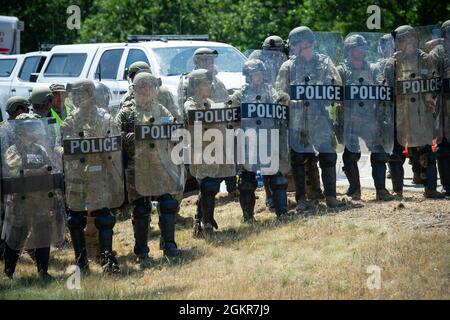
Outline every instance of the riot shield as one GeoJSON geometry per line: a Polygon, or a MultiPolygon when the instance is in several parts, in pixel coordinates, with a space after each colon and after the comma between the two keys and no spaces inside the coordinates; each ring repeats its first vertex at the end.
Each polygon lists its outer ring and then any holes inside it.
{"type": "Polygon", "coordinates": [[[436,121],[439,111],[439,98],[442,82],[438,70],[438,60],[436,56],[425,52],[425,43],[437,36],[436,31],[440,31],[438,26],[416,27],[403,26],[396,29],[394,33],[395,45],[396,51],[394,55],[395,59],[396,126],[398,142],[403,146],[414,147],[428,145],[432,145],[432,140],[436,138],[437,134],[437,125],[436,121]]]}
{"type": "Polygon", "coordinates": [[[351,33],[344,39],[344,49],[345,55],[344,62],[337,67],[344,84],[344,115],[343,140],[346,148],[352,153],[366,153],[370,152],[390,154],[393,150],[394,138],[394,117],[393,100],[394,96],[393,87],[389,85],[393,81],[387,79],[385,74],[381,72],[377,64],[379,59],[378,46],[383,34],[379,33],[351,33]]]}
{"type": "Polygon", "coordinates": [[[239,127],[240,111],[240,107],[233,107],[229,104],[215,103],[211,100],[207,99],[201,100],[190,98],[185,105],[185,120],[189,135],[189,139],[183,139],[184,157],[186,164],[189,164],[189,170],[191,175],[198,179],[202,179],[207,177],[214,178],[220,178],[234,176],[236,175],[236,168],[235,135],[236,131],[239,127]]]}
{"type": "Polygon", "coordinates": [[[343,90],[341,78],[335,66],[341,57],[342,39],[339,33],[329,32],[315,32],[315,42],[310,43],[309,47],[303,49],[292,59],[283,65],[278,78],[289,86],[290,103],[289,122],[289,137],[291,149],[299,153],[335,153],[338,146],[338,141],[335,131],[338,121],[338,108],[343,99],[343,90]],[[284,76],[288,81],[279,78],[284,76]]]}
{"type": "Polygon", "coordinates": [[[65,120],[61,128],[63,137],[65,182],[67,207],[74,211],[92,211],[104,208],[113,208],[121,206],[124,200],[124,190],[122,158],[122,145],[120,131],[110,114],[92,104],[91,106],[80,107],[69,117],[65,120]]]}
{"type": "Polygon", "coordinates": [[[436,47],[430,54],[437,56],[439,60],[442,67],[442,101],[440,106],[439,119],[439,129],[438,138],[437,142],[439,143],[445,138],[450,142],[450,34],[449,27],[447,27],[445,33],[443,36],[443,43],[436,47]]]}
{"type": "Polygon", "coordinates": [[[181,163],[177,163],[177,159],[172,159],[172,153],[177,144],[177,141],[172,141],[172,139],[177,133],[177,129],[182,128],[182,124],[175,123],[172,114],[165,108],[161,105],[154,102],[145,107],[136,105],[135,133],[135,184],[137,192],[144,196],[159,196],[165,194],[175,194],[183,191],[184,185],[184,167],[181,163]]]}
{"type": "Polygon", "coordinates": [[[289,117],[289,110],[288,106],[277,103],[277,94],[274,88],[271,86],[269,81],[273,70],[267,67],[267,65],[275,65],[278,61],[271,62],[267,56],[264,64],[259,60],[248,60],[244,66],[243,73],[246,77],[248,83],[242,87],[240,91],[234,94],[232,100],[240,105],[241,111],[241,129],[238,136],[238,163],[242,163],[245,170],[253,172],[261,171],[262,175],[275,175],[278,171],[286,175],[290,171],[289,156],[288,125],[289,117]]]}
{"type": "Polygon", "coordinates": [[[63,179],[60,161],[55,161],[59,155],[54,144],[53,126],[49,122],[50,118],[37,119],[30,115],[26,115],[18,120],[12,120],[0,129],[2,164],[2,190],[5,213],[2,236],[11,249],[17,250],[47,247],[53,244],[57,244],[63,241],[65,224],[64,219],[64,211],[59,209],[63,199],[63,179]]]}
{"type": "Polygon", "coordinates": [[[285,53],[275,50],[263,49],[258,59],[264,63],[266,70],[266,79],[269,84],[273,87],[275,87],[275,84],[278,73],[281,66],[288,59],[285,53]]]}

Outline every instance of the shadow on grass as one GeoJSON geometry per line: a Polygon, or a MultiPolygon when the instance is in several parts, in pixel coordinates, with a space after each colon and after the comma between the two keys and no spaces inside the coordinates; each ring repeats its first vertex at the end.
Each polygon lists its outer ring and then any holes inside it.
{"type": "Polygon", "coordinates": [[[288,225],[296,221],[304,221],[317,216],[322,216],[330,214],[335,214],[341,212],[364,207],[363,204],[351,202],[343,202],[343,206],[335,208],[329,208],[323,203],[315,201],[311,201],[309,209],[304,211],[305,212],[298,213],[293,210],[289,211],[287,218],[281,221],[277,220],[275,213],[271,219],[259,220],[251,224],[242,224],[236,227],[231,227],[217,231],[212,235],[205,237],[205,241],[217,247],[230,245],[232,243],[241,241],[250,236],[285,225],[288,225]]]}
{"type": "Polygon", "coordinates": [[[147,263],[142,267],[136,262],[136,255],[131,252],[126,255],[118,257],[119,264],[121,268],[121,274],[128,275],[140,272],[144,269],[160,269],[164,267],[174,267],[182,265],[186,265],[202,257],[204,253],[195,247],[191,247],[187,249],[183,248],[179,248],[182,254],[178,257],[171,257],[161,256],[157,257],[151,256],[147,263]]]}

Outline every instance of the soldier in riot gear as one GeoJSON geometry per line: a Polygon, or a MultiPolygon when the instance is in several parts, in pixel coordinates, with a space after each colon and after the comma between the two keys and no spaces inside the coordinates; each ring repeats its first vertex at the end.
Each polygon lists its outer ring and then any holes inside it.
{"type": "Polygon", "coordinates": [[[344,170],[350,185],[347,194],[354,200],[361,200],[361,187],[357,162],[361,156],[361,152],[371,152],[372,175],[375,185],[377,200],[385,201],[394,200],[393,196],[389,194],[385,186],[386,172],[386,164],[393,147],[393,108],[391,104],[393,97],[393,88],[387,86],[387,82],[380,78],[382,75],[378,74],[374,65],[371,65],[368,56],[369,46],[367,38],[370,40],[379,35],[373,33],[359,34],[349,34],[344,41],[345,62],[337,67],[345,86],[344,115],[344,137],[345,149],[343,154],[344,170]]]}
{"type": "MultiPolygon", "coordinates": [[[[122,97],[120,104],[120,109],[123,107],[125,102],[132,100],[134,96],[133,87],[132,83],[135,76],[140,72],[147,72],[151,73],[150,67],[148,63],[142,61],[138,61],[131,64],[128,69],[128,81],[130,82],[130,86],[127,93],[122,97]]],[[[158,102],[164,106],[177,118],[181,119],[182,111],[181,112],[182,106],[177,105],[173,96],[169,89],[161,84],[158,91],[158,102]]]]}
{"type": "Polygon", "coordinates": [[[425,180],[425,186],[424,197],[429,198],[441,198],[445,196],[436,190],[437,186],[436,156],[431,147],[432,141],[437,135],[435,128],[435,119],[439,109],[437,105],[440,92],[437,56],[424,52],[421,48],[426,37],[431,35],[430,29],[425,27],[412,27],[408,25],[404,25],[397,28],[393,33],[396,51],[393,58],[387,63],[385,70],[387,80],[394,75],[396,90],[396,136],[400,145],[416,148],[419,154],[421,175],[425,180]]]}
{"type": "MultiPolygon", "coordinates": [[[[394,146],[388,162],[389,171],[393,187],[393,195],[397,197],[403,197],[404,168],[403,167],[405,160],[405,156],[403,152],[404,148],[398,143],[396,131],[395,111],[394,113],[394,146]]],[[[391,34],[385,34],[379,39],[378,48],[379,60],[373,66],[376,73],[380,75],[386,76],[385,71],[386,66],[393,57],[395,50],[394,40],[391,34]]],[[[389,85],[393,85],[394,79],[392,78],[386,79],[389,85]]],[[[392,103],[395,110],[395,105],[394,101],[392,103]]]]}
{"type": "Polygon", "coordinates": [[[182,192],[184,182],[182,166],[174,166],[170,156],[171,142],[153,137],[147,137],[151,140],[150,144],[146,138],[142,138],[139,130],[143,126],[169,125],[174,123],[174,117],[165,107],[158,103],[158,89],[161,85],[160,81],[148,72],[141,72],[133,78],[134,99],[126,103],[116,117],[116,122],[120,125],[124,142],[124,146],[130,156],[126,170],[126,176],[129,202],[134,204],[133,215],[133,226],[135,241],[134,252],[139,263],[144,264],[148,261],[149,256],[148,237],[148,229],[150,220],[151,196],[155,197],[159,204],[159,224],[161,232],[161,239],[160,246],[166,256],[174,257],[180,254],[175,241],[175,218],[179,208],[178,200],[174,199],[174,194],[182,192]]]}
{"type": "Polygon", "coordinates": [[[38,119],[35,114],[24,113],[9,122],[9,126],[1,128],[2,168],[2,192],[4,196],[5,210],[5,216],[2,233],[2,237],[5,241],[4,259],[5,263],[5,273],[9,278],[13,277],[20,254],[23,249],[32,250],[38,273],[40,278],[46,281],[53,279],[48,273],[50,250],[51,244],[60,244],[63,239],[64,219],[61,211],[57,210],[57,197],[61,197],[62,181],[62,170],[54,160],[58,156],[50,143],[48,119],[38,119]],[[10,134],[14,135],[15,139],[7,139],[10,134]],[[5,132],[12,129],[11,133],[5,132]]]}
{"type": "MultiPolygon", "coordinates": [[[[257,171],[261,171],[268,181],[277,218],[283,220],[287,215],[287,180],[284,175],[289,172],[289,164],[288,121],[287,106],[277,105],[277,91],[269,84],[270,76],[263,62],[257,59],[250,59],[244,65],[243,74],[246,78],[246,84],[231,96],[232,103],[241,108],[241,137],[244,157],[238,188],[240,204],[243,211],[244,222],[254,222],[255,192],[257,185],[255,178],[257,171]],[[284,109],[285,113],[276,118],[272,112],[256,113],[256,105],[277,109],[284,109]],[[268,155],[275,156],[276,166],[272,167],[264,164],[261,158],[261,151],[268,155]],[[257,141],[247,140],[247,133],[255,132],[257,141]],[[267,131],[266,139],[259,135],[260,131],[267,131]],[[252,154],[256,154],[256,161],[252,161],[252,154]],[[277,140],[272,141],[272,134],[277,140]]],[[[266,60],[266,64],[270,64],[270,60],[266,60]]]]}
{"type": "MultiPolygon", "coordinates": [[[[23,97],[19,96],[13,96],[7,100],[5,109],[9,116],[9,120],[14,120],[19,115],[24,113],[28,113],[30,105],[29,100],[23,97]]],[[[5,139],[9,139],[14,138],[14,134],[13,134],[12,130],[4,130],[5,134],[5,139]]],[[[0,260],[3,260],[4,241],[0,238],[0,260]]],[[[0,215],[0,234],[1,236],[2,224],[4,217],[4,212],[5,211],[1,210],[0,215]]],[[[9,127],[9,122],[4,122],[0,125],[4,127],[9,127]]]]}
{"type": "Polygon", "coordinates": [[[105,111],[109,112],[109,102],[111,98],[111,96],[109,88],[104,84],[100,82],[96,82],[95,85],[95,99],[96,105],[100,108],[104,109],[105,111]]]}
{"type": "MultiPolygon", "coordinates": [[[[308,27],[302,26],[292,30],[289,35],[289,43],[292,56],[281,67],[277,78],[276,87],[282,100],[289,101],[290,111],[289,137],[291,149],[291,164],[296,185],[297,210],[304,210],[307,206],[305,194],[305,165],[306,159],[315,156],[318,152],[319,162],[322,171],[322,179],[324,186],[327,206],[334,207],[341,205],[336,198],[336,139],[330,114],[333,107],[332,102],[338,99],[339,87],[342,83],[338,72],[330,57],[314,50],[315,40],[315,35],[308,27]],[[333,90],[334,95],[321,99],[316,95],[309,97],[300,93],[307,88],[318,90],[324,85],[333,90]]],[[[332,44],[334,39],[320,43],[325,47],[332,44]]],[[[330,37],[336,37],[331,32],[330,37]]]]}
{"type": "Polygon", "coordinates": [[[95,218],[95,225],[98,230],[100,249],[100,262],[105,273],[116,273],[121,272],[113,250],[113,230],[117,218],[111,213],[111,209],[121,206],[124,200],[123,185],[123,169],[122,165],[120,132],[110,114],[96,106],[95,99],[95,84],[89,80],[79,80],[69,84],[67,88],[76,109],[64,122],[61,127],[64,151],[65,193],[68,212],[68,219],[67,224],[70,232],[75,255],[75,264],[85,271],[89,270],[84,230],[86,226],[88,214],[95,218]]]}
{"type": "MultiPolygon", "coordinates": [[[[214,218],[215,200],[215,196],[220,190],[220,182],[226,177],[234,176],[236,172],[236,167],[234,161],[234,147],[231,151],[229,146],[225,143],[220,146],[224,148],[223,155],[231,156],[233,163],[225,163],[225,159],[221,159],[222,163],[214,163],[208,164],[207,156],[204,154],[207,146],[203,145],[202,152],[197,152],[193,147],[194,143],[193,141],[185,148],[193,151],[191,163],[189,165],[189,171],[199,182],[200,186],[200,190],[194,224],[194,236],[210,235],[218,226],[214,218]]],[[[209,71],[205,69],[196,69],[190,73],[189,78],[188,90],[192,95],[186,102],[184,106],[185,112],[185,122],[193,140],[202,141],[202,137],[197,134],[196,126],[200,126],[204,130],[214,129],[222,134],[222,138],[226,136],[226,129],[233,128],[234,122],[238,120],[233,118],[231,121],[215,118],[210,121],[202,120],[196,120],[191,116],[197,113],[204,114],[210,110],[216,109],[225,110],[231,105],[217,102],[210,99],[213,88],[213,74],[209,71]]]]}
{"type": "Polygon", "coordinates": [[[440,72],[442,79],[442,98],[439,122],[439,132],[437,142],[437,152],[436,152],[438,168],[442,186],[446,196],[450,196],[450,20],[446,20],[441,26],[441,30],[443,39],[442,43],[436,46],[431,52],[432,55],[437,56],[439,60],[440,72]]]}
{"type": "Polygon", "coordinates": [[[47,85],[38,85],[33,88],[29,99],[32,105],[33,112],[40,118],[47,117],[51,109],[52,105],[52,99],[53,95],[50,89],[47,85]]]}
{"type": "Polygon", "coordinates": [[[28,113],[30,105],[30,104],[29,100],[23,97],[19,96],[13,96],[15,97],[11,97],[7,100],[5,109],[9,116],[9,120],[13,120],[18,116],[23,113],[28,113]]]}
{"type": "MultiPolygon", "coordinates": [[[[207,69],[212,75],[213,79],[211,92],[209,98],[216,103],[225,103],[229,101],[228,91],[222,81],[216,76],[217,72],[215,68],[215,61],[218,56],[218,51],[208,48],[199,48],[194,51],[193,58],[194,70],[201,69],[207,69]]],[[[190,73],[188,74],[183,74],[180,78],[178,89],[178,101],[180,108],[185,104],[188,98],[193,96],[193,92],[190,92],[189,79],[190,73]]],[[[234,173],[232,176],[224,178],[226,184],[227,192],[232,196],[236,190],[236,176],[234,173]]]]}

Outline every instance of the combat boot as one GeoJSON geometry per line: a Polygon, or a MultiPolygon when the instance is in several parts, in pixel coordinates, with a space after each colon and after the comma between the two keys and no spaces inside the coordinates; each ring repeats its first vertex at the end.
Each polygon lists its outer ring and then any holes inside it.
{"type": "Polygon", "coordinates": [[[382,189],[380,190],[376,190],[376,200],[379,201],[391,201],[395,199],[395,197],[389,193],[386,189],[382,189]]]}
{"type": "Polygon", "coordinates": [[[175,222],[176,224],[188,226],[193,224],[193,220],[192,217],[185,217],[181,215],[178,213],[176,213],[176,218],[175,222]]]}
{"type": "Polygon", "coordinates": [[[341,207],[345,205],[343,202],[337,200],[337,198],[333,196],[326,196],[326,203],[327,207],[332,208],[341,207]]]}
{"type": "Polygon", "coordinates": [[[196,238],[201,238],[203,235],[203,230],[201,224],[202,223],[198,220],[195,220],[193,227],[193,237],[196,238]]]}
{"type": "Polygon", "coordinates": [[[297,202],[296,209],[295,207],[296,212],[300,212],[305,211],[311,208],[311,207],[307,201],[305,196],[301,196],[298,200],[297,202]]]}
{"type": "Polygon", "coordinates": [[[161,214],[159,218],[159,224],[161,232],[160,243],[160,249],[163,250],[164,255],[170,257],[175,257],[180,255],[180,252],[177,247],[175,240],[175,213],[177,209],[178,204],[176,200],[168,199],[170,200],[160,202],[161,210],[161,214]],[[170,205],[174,206],[171,210],[170,205]],[[165,205],[166,209],[162,210],[165,205]]]}
{"type": "Polygon", "coordinates": [[[103,271],[103,273],[108,274],[116,274],[120,272],[120,270],[118,262],[116,258],[112,252],[106,251],[103,253],[101,253],[100,263],[101,263],[103,271]]]}
{"type": "Polygon", "coordinates": [[[427,188],[425,188],[424,195],[425,198],[430,199],[441,199],[445,198],[445,194],[437,191],[438,190],[431,190],[427,188]]]}
{"type": "Polygon", "coordinates": [[[48,247],[46,248],[39,248],[35,250],[35,260],[37,267],[38,274],[41,281],[48,282],[52,281],[55,279],[50,275],[48,273],[48,267],[50,255],[50,248],[48,247]]]}

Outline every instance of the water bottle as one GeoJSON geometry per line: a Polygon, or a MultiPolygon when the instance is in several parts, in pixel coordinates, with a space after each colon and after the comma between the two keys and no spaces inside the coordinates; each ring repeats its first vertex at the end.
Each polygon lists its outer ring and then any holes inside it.
{"type": "Polygon", "coordinates": [[[258,188],[262,188],[264,184],[263,182],[263,178],[260,171],[257,171],[256,175],[257,185],[258,188]]]}

